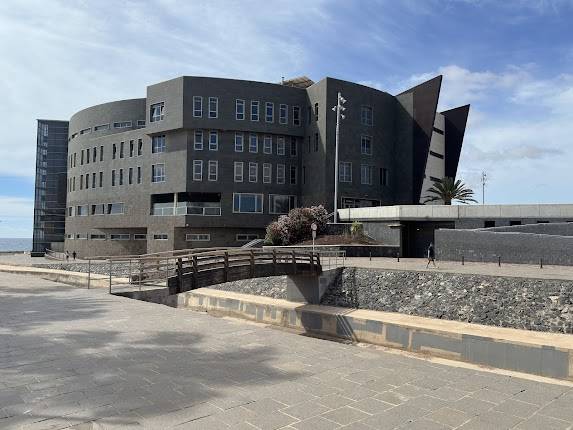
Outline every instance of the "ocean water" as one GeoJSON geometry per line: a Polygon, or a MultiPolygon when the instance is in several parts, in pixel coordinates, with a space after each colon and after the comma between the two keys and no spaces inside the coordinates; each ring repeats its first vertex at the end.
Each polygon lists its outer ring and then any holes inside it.
{"type": "Polygon", "coordinates": [[[13,251],[30,251],[32,248],[32,238],[0,238],[0,252],[13,251]]]}

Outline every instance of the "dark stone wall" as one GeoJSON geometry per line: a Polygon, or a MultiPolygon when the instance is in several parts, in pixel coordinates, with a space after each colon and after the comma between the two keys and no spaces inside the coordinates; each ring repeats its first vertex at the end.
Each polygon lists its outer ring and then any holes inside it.
{"type": "Polygon", "coordinates": [[[573,236],[507,232],[499,232],[484,230],[456,230],[440,229],[435,232],[436,259],[459,261],[463,256],[466,261],[495,262],[500,256],[502,262],[511,263],[539,264],[541,258],[545,264],[564,265],[573,265],[573,236]]]}

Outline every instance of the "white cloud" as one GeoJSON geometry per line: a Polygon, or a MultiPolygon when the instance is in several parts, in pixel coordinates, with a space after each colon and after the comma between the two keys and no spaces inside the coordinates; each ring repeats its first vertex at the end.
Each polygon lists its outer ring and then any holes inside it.
{"type": "Polygon", "coordinates": [[[271,2],[183,1],[164,0],[153,2],[124,1],[70,2],[62,0],[3,0],[0,5],[0,60],[2,67],[0,116],[4,119],[0,124],[0,175],[33,177],[35,161],[35,122],[36,118],[67,119],[75,112],[87,106],[118,99],[144,97],[147,85],[183,75],[204,75],[274,81],[302,74],[309,61],[303,38],[297,36],[304,30],[319,29],[330,21],[323,0],[310,3],[300,0],[290,1],[288,7],[271,2]]]}

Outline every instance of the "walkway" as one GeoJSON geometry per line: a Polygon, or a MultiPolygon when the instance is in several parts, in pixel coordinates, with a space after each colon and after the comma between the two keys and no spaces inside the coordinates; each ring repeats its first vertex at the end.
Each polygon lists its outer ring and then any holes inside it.
{"type": "Polygon", "coordinates": [[[573,280],[573,266],[545,266],[541,269],[539,265],[519,264],[507,264],[502,262],[500,267],[495,263],[466,262],[463,266],[461,262],[445,261],[437,261],[437,267],[431,266],[426,270],[427,259],[417,258],[400,258],[400,262],[395,258],[372,257],[372,259],[366,258],[346,258],[345,262],[347,267],[355,267],[379,269],[402,270],[425,271],[452,273],[517,277],[547,279],[556,279],[573,280]]]}
{"type": "Polygon", "coordinates": [[[316,339],[235,320],[221,319],[204,314],[107,295],[104,290],[78,289],[32,277],[0,273],[0,428],[56,429],[69,427],[77,429],[115,428],[242,429],[313,429],[387,429],[399,427],[417,429],[570,428],[573,422],[573,388],[456,367],[377,350],[316,339]]]}

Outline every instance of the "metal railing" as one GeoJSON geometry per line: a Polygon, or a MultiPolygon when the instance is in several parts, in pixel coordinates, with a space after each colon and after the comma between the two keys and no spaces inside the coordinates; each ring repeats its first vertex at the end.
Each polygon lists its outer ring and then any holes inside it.
{"type": "MultiPolygon", "coordinates": [[[[268,250],[256,249],[245,250],[240,248],[217,250],[212,249],[195,250],[191,253],[174,256],[145,256],[137,258],[127,257],[107,258],[109,282],[109,293],[113,288],[124,287],[135,287],[140,290],[145,287],[163,287],[169,285],[169,278],[178,277],[178,282],[181,286],[181,277],[191,273],[195,281],[198,273],[208,270],[222,270],[225,282],[229,277],[230,269],[240,267],[249,267],[249,277],[255,277],[257,265],[272,265],[274,274],[279,274],[278,269],[280,265],[289,265],[289,273],[296,273],[303,268],[308,269],[312,273],[319,274],[322,270],[322,262],[320,253],[316,253],[291,249],[287,250],[268,250]]],[[[327,255],[326,265],[330,266],[334,260],[327,255]]],[[[91,273],[91,260],[88,260],[88,272],[91,273]]],[[[88,289],[89,283],[90,274],[88,274],[88,289]]]]}
{"type": "Polygon", "coordinates": [[[60,252],[54,251],[50,249],[46,249],[45,252],[45,258],[49,259],[58,260],[62,261],[66,259],[66,255],[65,252],[60,252]]]}

